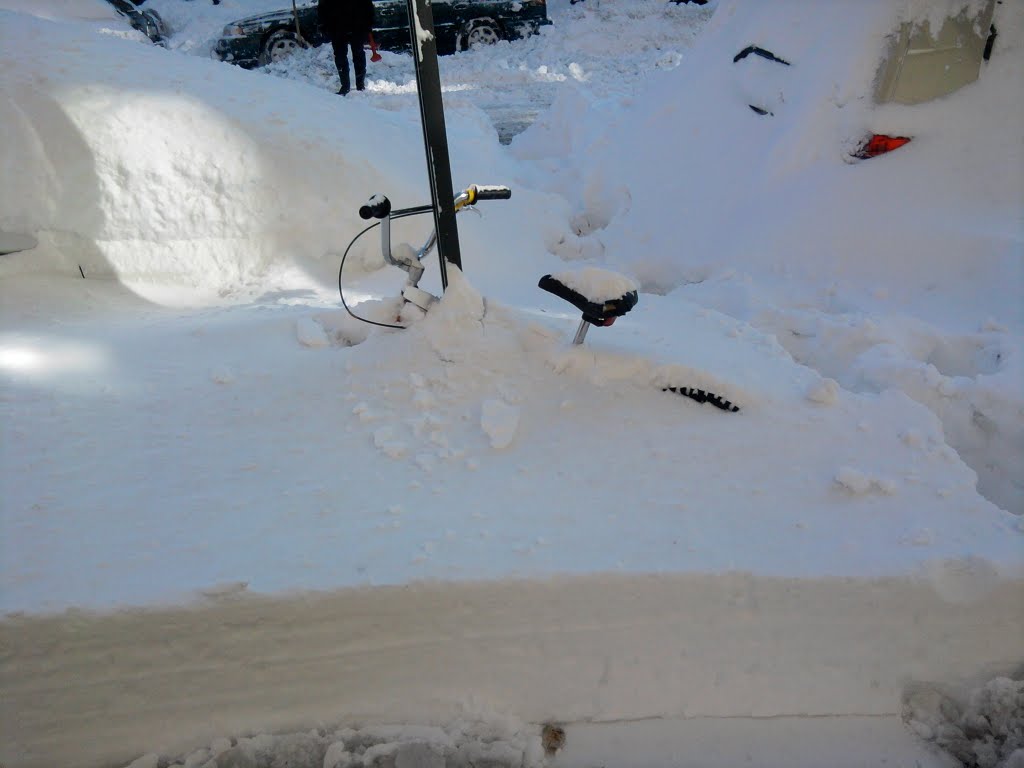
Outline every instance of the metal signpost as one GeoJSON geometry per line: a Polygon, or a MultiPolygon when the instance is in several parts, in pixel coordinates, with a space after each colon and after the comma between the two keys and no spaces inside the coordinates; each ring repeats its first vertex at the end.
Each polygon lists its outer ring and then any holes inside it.
{"type": "Polygon", "coordinates": [[[412,50],[414,61],[428,171],[437,236],[437,241],[442,287],[446,289],[448,283],[446,266],[448,262],[461,269],[461,257],[459,243],[440,80],[437,59],[437,43],[434,31],[431,0],[407,0],[412,50]]]}

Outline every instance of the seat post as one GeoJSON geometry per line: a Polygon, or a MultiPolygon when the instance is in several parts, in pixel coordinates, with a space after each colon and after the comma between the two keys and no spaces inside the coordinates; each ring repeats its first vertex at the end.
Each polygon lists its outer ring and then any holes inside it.
{"type": "Polygon", "coordinates": [[[589,268],[580,272],[588,279],[576,280],[572,274],[550,275],[543,276],[538,283],[539,287],[567,301],[582,312],[582,318],[572,343],[577,346],[582,344],[591,325],[602,327],[609,327],[614,323],[616,318],[625,315],[635,306],[638,300],[638,289],[632,287],[632,281],[616,273],[594,268],[589,268]],[[626,289],[619,297],[610,298],[605,295],[608,291],[608,283],[626,289]],[[592,297],[580,292],[577,284],[590,286],[596,295],[592,297]]]}
{"type": "Polygon", "coordinates": [[[585,319],[582,319],[573,340],[573,345],[581,345],[583,342],[586,336],[591,323],[585,319]]]}

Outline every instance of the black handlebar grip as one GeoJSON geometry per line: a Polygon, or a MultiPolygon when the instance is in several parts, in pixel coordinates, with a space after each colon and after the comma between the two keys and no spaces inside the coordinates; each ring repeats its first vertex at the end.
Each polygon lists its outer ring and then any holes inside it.
{"type": "Polygon", "coordinates": [[[476,185],[476,200],[489,200],[510,199],[511,195],[511,189],[505,186],[489,185],[476,185]]]}
{"type": "Polygon", "coordinates": [[[390,201],[386,196],[374,194],[366,204],[360,207],[359,214],[362,219],[369,219],[371,218],[382,219],[388,216],[391,211],[391,205],[390,201]]]}

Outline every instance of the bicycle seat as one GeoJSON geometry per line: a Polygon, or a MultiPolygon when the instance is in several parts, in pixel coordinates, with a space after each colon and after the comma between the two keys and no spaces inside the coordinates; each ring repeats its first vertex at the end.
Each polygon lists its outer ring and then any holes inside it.
{"type": "Polygon", "coordinates": [[[542,277],[538,283],[539,287],[567,301],[582,312],[584,322],[599,326],[611,326],[616,318],[626,314],[638,303],[638,293],[632,281],[626,277],[603,269],[587,268],[576,272],[567,272],[556,275],[549,274],[542,277]]]}

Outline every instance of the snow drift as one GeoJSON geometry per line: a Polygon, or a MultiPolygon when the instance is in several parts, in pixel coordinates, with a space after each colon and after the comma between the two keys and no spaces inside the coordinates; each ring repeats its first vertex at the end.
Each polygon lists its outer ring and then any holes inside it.
{"type": "Polygon", "coordinates": [[[541,163],[546,173],[536,180],[570,196],[578,219],[588,223],[583,241],[559,247],[568,257],[593,257],[635,276],[648,291],[682,295],[772,332],[796,359],[854,391],[902,390],[940,416],[949,442],[979,474],[979,487],[987,497],[1014,513],[1024,511],[1021,460],[1024,449],[1024,373],[1020,345],[1024,322],[1020,292],[1024,279],[1024,230],[1020,213],[1024,192],[1023,110],[1015,95],[1024,90],[1024,17],[1018,4],[998,6],[998,42],[978,81],[944,98],[915,106],[873,104],[873,83],[891,36],[903,20],[922,21],[978,12],[983,2],[860,3],[855,11],[839,3],[809,11],[800,1],[760,6],[725,0],[679,69],[656,73],[635,98],[622,106],[565,97],[512,146],[518,157],[541,163]],[[872,132],[914,136],[912,145],[879,159],[852,165],[850,153],[872,132]],[[754,55],[732,60],[751,44],[776,53],[788,66],[754,55]],[[749,105],[771,109],[772,115],[757,115],[749,105]]]}

